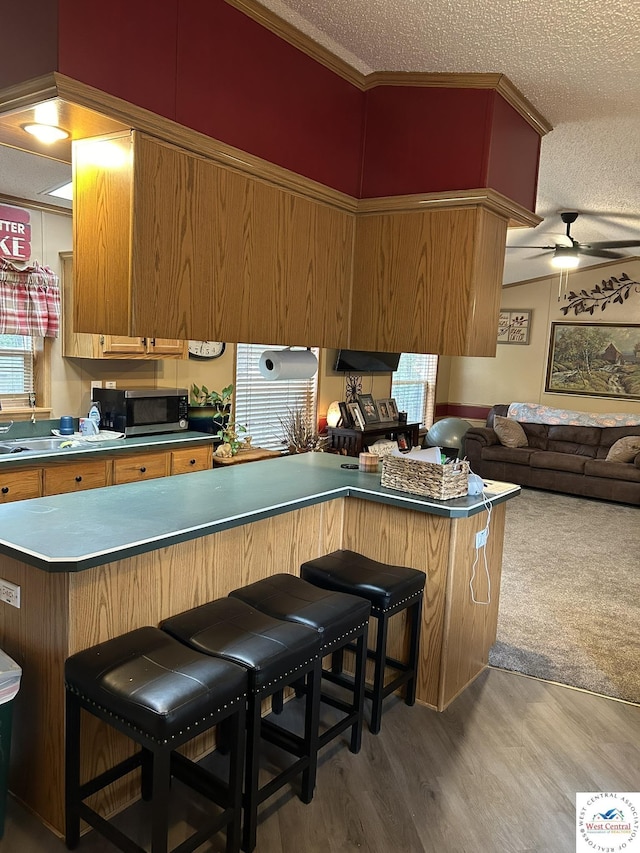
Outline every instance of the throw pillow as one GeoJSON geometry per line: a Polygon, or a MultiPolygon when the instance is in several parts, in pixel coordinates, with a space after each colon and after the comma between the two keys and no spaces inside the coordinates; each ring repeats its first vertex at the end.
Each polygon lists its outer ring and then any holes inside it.
{"type": "Polygon", "coordinates": [[[494,419],[494,423],[493,427],[500,442],[504,446],[516,448],[528,446],[528,442],[527,437],[520,423],[512,419],[495,415],[494,419]]]}
{"type": "Polygon", "coordinates": [[[611,447],[606,457],[606,461],[623,462],[633,462],[637,454],[640,453],[640,436],[626,436],[616,441],[611,447]]]}

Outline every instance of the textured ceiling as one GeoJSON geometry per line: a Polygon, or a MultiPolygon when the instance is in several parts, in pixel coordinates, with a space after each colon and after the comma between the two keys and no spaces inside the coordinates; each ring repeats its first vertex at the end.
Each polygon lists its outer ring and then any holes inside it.
{"type": "MultiPolygon", "coordinates": [[[[574,208],[582,214],[570,231],[577,241],[640,239],[640,2],[636,0],[568,0],[552,3],[533,0],[324,0],[262,0],[262,4],[365,74],[375,71],[482,72],[504,73],[555,128],[543,138],[536,212],[546,220],[536,228],[510,233],[508,244],[547,245],[549,235],[565,233],[557,211],[574,208]]],[[[516,248],[506,252],[505,283],[548,274],[548,257],[529,258],[536,253],[516,248]]],[[[580,266],[601,263],[597,258],[581,258],[580,266]]],[[[640,255],[640,247],[623,251],[631,255],[640,255]]]]}
{"type": "MultiPolygon", "coordinates": [[[[640,238],[640,2],[636,0],[566,0],[550,4],[532,0],[302,0],[263,0],[262,4],[365,74],[374,71],[487,72],[504,73],[555,128],[543,138],[536,212],[546,220],[535,229],[520,229],[509,234],[509,245],[547,245],[550,235],[565,233],[557,211],[571,208],[582,213],[570,232],[579,242],[640,238]]],[[[6,149],[0,152],[0,194],[43,200],[42,191],[62,183],[70,169],[57,163],[6,149]]],[[[548,256],[532,258],[537,252],[512,248],[506,252],[505,283],[549,274],[548,256]]],[[[602,262],[595,258],[581,258],[581,267],[602,262]]],[[[640,247],[620,251],[639,256],[640,247]]]]}

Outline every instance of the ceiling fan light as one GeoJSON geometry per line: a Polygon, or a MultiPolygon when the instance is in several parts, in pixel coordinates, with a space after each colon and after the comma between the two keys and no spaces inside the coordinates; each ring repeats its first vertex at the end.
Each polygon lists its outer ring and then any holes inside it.
{"type": "Polygon", "coordinates": [[[564,252],[560,249],[556,249],[551,259],[551,265],[558,269],[576,269],[579,265],[579,258],[577,254],[573,252],[564,252]]]}

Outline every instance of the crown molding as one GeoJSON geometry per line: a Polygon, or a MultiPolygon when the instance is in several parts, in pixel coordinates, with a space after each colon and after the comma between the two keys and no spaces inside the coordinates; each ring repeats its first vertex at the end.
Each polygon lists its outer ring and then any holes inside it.
{"type": "Polygon", "coordinates": [[[364,90],[366,76],[290,23],[280,18],[271,10],[252,0],[224,0],[227,4],[237,9],[270,31],[341,77],[359,89],[364,90]]]}
{"type": "Polygon", "coordinates": [[[386,213],[402,213],[424,210],[450,208],[483,207],[508,220],[508,227],[526,226],[524,227],[534,227],[542,222],[542,218],[503,195],[489,188],[373,198],[359,200],[357,211],[359,215],[372,215],[386,213]]]}
{"type": "Polygon", "coordinates": [[[0,204],[5,204],[16,207],[30,209],[38,211],[57,214],[72,217],[72,208],[60,207],[54,204],[16,197],[0,194],[0,204]]]}

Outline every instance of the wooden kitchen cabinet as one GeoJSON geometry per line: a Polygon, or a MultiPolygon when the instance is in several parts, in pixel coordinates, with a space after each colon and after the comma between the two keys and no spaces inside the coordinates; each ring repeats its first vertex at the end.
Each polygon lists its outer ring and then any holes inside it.
{"type": "Polygon", "coordinates": [[[138,453],[134,455],[114,458],[113,463],[113,485],[126,483],[135,482],[167,476],[168,472],[169,453],[163,452],[155,452],[153,453],[138,453]]]}
{"type": "Polygon", "coordinates": [[[154,337],[137,337],[120,335],[75,333],[73,321],[74,288],[73,277],[73,253],[61,253],[62,264],[63,314],[63,356],[68,357],[103,359],[186,359],[188,355],[186,340],[154,337]]]}
{"type": "Polygon", "coordinates": [[[42,495],[42,468],[24,469],[0,472],[0,503],[6,503],[21,500],[39,497],[42,495]]]}
{"type": "Polygon", "coordinates": [[[337,192],[331,203],[283,188],[266,175],[258,178],[135,131],[116,138],[74,140],[74,276],[77,281],[73,329],[84,332],[133,333],[233,341],[272,341],[289,345],[342,346],[347,341],[355,201],[345,196],[342,209],[337,192]],[[121,159],[118,167],[97,166],[93,147],[107,143],[121,159]]]}
{"type": "Polygon", "coordinates": [[[75,460],[43,466],[43,495],[53,495],[103,487],[107,485],[108,469],[108,462],[107,458],[88,460],[75,460]]]}
{"type": "Polygon", "coordinates": [[[191,448],[187,448],[171,451],[170,475],[175,475],[198,471],[212,469],[213,445],[208,445],[191,448]]]}

